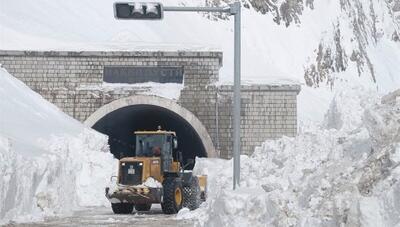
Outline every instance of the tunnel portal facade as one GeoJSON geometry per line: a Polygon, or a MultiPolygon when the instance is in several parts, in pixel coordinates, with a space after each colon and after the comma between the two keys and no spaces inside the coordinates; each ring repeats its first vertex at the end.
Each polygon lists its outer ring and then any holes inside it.
{"type": "Polygon", "coordinates": [[[176,132],[178,137],[179,149],[182,152],[184,161],[197,157],[217,157],[213,143],[206,129],[199,119],[189,111],[169,99],[155,96],[136,95],[119,99],[105,105],[92,114],[85,122],[86,125],[100,132],[109,136],[109,141],[110,149],[116,158],[130,156],[134,156],[135,139],[133,133],[136,131],[155,131],[159,126],[163,129],[176,132]]]}
{"type": "MultiPolygon", "coordinates": [[[[231,85],[218,85],[219,71],[222,65],[222,53],[209,51],[124,51],[113,52],[91,51],[78,52],[68,51],[0,51],[0,64],[12,74],[72,117],[109,136],[111,149],[115,156],[123,155],[134,146],[133,137],[134,130],[153,130],[159,125],[167,130],[176,130],[185,158],[204,157],[215,157],[230,158],[232,154],[232,110],[233,90],[231,85]],[[165,97],[150,84],[170,84],[179,85],[180,89],[166,92],[178,93],[175,97],[165,97]]],[[[267,139],[275,139],[284,135],[295,136],[297,132],[297,96],[301,87],[296,84],[283,84],[281,85],[243,85],[241,100],[241,153],[250,154],[267,139]]]]}

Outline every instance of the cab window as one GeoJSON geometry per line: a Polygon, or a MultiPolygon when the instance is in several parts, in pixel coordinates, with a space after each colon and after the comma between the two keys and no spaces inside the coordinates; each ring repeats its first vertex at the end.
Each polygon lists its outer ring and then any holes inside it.
{"type": "Polygon", "coordinates": [[[136,156],[141,157],[145,157],[160,156],[163,145],[165,141],[165,136],[163,135],[156,135],[152,134],[154,135],[137,135],[136,146],[136,156]]]}

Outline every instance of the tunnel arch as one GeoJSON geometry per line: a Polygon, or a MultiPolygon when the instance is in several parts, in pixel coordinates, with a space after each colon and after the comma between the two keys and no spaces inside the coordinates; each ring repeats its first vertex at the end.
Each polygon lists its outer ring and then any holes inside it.
{"type": "MultiPolygon", "coordinates": [[[[161,121],[161,126],[164,127],[163,123],[167,122],[170,126],[165,129],[177,131],[177,134],[180,146],[184,148],[183,153],[184,159],[193,158],[194,156],[205,157],[218,157],[210,136],[201,121],[192,113],[172,100],[156,96],[144,95],[136,95],[118,99],[103,106],[95,112],[85,121],[85,125],[105,134],[109,135],[110,138],[114,136],[121,139],[121,135],[115,136],[116,130],[122,130],[122,128],[128,127],[124,132],[126,135],[128,129],[132,132],[136,130],[156,130],[155,125],[161,121]],[[162,119],[154,122],[153,118],[162,119]],[[137,123],[131,123],[137,119],[137,123]],[[191,142],[194,147],[191,150],[191,142]],[[112,126],[113,122],[116,125],[112,126]],[[132,124],[137,126],[131,126],[132,124]]],[[[124,141],[119,141],[119,143],[126,143],[126,147],[132,145],[134,141],[125,138],[124,141]]],[[[117,157],[116,153],[118,149],[116,144],[113,148],[111,141],[110,146],[111,152],[117,157]]]]}

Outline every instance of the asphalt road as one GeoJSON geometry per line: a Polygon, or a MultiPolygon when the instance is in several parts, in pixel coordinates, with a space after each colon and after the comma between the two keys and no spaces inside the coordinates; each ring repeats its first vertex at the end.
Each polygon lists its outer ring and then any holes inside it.
{"type": "Polygon", "coordinates": [[[174,215],[164,215],[159,206],[154,205],[150,212],[138,212],[127,215],[115,215],[110,208],[102,207],[88,208],[84,210],[74,212],[73,216],[61,217],[51,217],[42,222],[18,224],[8,224],[7,227],[36,227],[43,226],[48,227],[53,226],[57,227],[70,226],[108,226],[112,227],[140,226],[153,227],[160,226],[171,227],[169,226],[189,227],[193,226],[194,222],[190,220],[176,220],[174,215]]]}

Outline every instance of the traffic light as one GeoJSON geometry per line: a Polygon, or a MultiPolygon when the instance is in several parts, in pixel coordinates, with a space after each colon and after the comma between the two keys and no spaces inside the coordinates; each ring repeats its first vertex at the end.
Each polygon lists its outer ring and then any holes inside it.
{"type": "Polygon", "coordinates": [[[163,17],[163,13],[162,4],[160,3],[153,3],[131,2],[125,2],[123,3],[115,3],[114,6],[114,14],[117,19],[134,19],[143,20],[150,19],[148,20],[157,19],[162,19],[163,17]]]}

